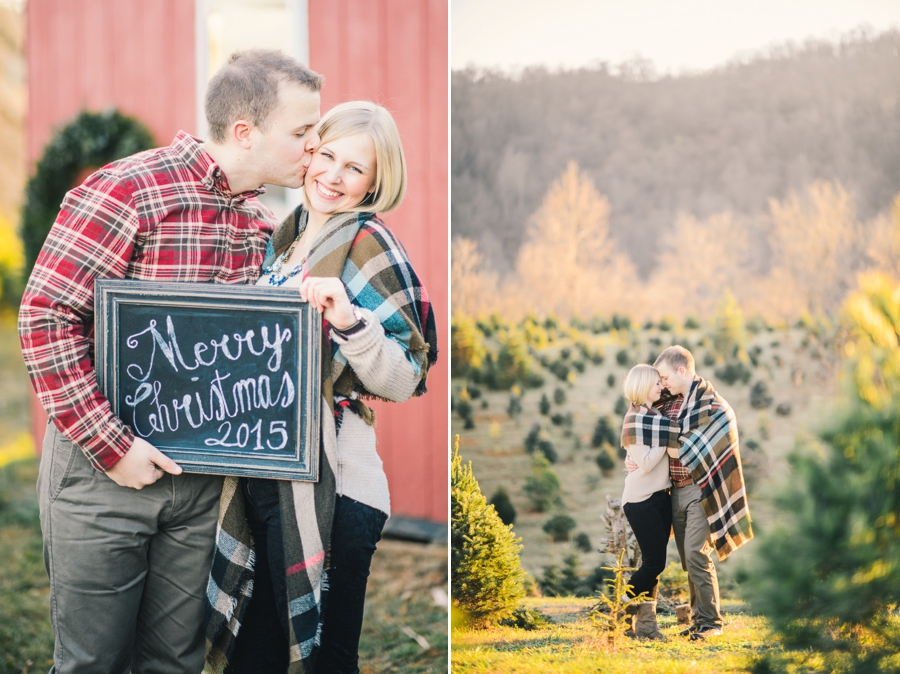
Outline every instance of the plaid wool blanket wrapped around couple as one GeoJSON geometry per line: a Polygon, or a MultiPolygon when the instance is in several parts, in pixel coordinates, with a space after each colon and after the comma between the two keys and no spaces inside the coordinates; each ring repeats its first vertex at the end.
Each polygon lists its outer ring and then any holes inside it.
{"type": "MultiPolygon", "coordinates": [[[[327,600],[327,570],[336,491],[337,441],[341,416],[348,408],[372,425],[375,417],[362,400],[377,397],[366,389],[340,352],[340,344],[329,339],[329,330],[323,331],[322,360],[321,453],[318,482],[278,481],[286,581],[290,651],[289,674],[312,672],[320,639],[323,599],[327,600]]],[[[375,215],[368,213],[350,213],[333,216],[318,234],[307,261],[310,276],[341,277],[352,303],[375,312],[387,336],[399,343],[422,377],[414,396],[424,394],[427,371],[437,358],[437,336],[434,316],[428,295],[409,261],[404,247],[375,215]]],[[[252,595],[255,558],[251,533],[244,514],[244,498],[236,477],[226,478],[221,500],[215,553],[208,587],[207,662],[216,672],[225,666],[252,595]]],[[[300,207],[278,227],[269,246],[264,267],[306,228],[308,213],[300,207]]]]}
{"type": "Polygon", "coordinates": [[[750,516],[740,457],[737,423],[733,410],[715,390],[710,382],[697,377],[682,405],[678,420],[681,432],[679,458],[691,473],[701,492],[701,502],[710,525],[711,537],[719,559],[724,560],[728,555],[753,538],[750,516]]]}
{"type": "Polygon", "coordinates": [[[655,409],[631,404],[624,418],[620,442],[622,447],[627,449],[629,446],[636,445],[679,448],[681,444],[679,440],[680,431],[677,423],[672,421],[655,409]]]}

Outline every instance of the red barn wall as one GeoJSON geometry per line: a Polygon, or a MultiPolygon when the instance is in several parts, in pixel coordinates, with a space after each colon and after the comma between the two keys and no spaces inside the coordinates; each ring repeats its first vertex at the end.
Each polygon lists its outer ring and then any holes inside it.
{"type": "Polygon", "coordinates": [[[388,226],[399,235],[429,292],[438,318],[440,357],[428,380],[429,394],[399,405],[387,403],[376,405],[378,446],[387,471],[394,514],[446,521],[448,497],[448,371],[449,337],[446,320],[448,303],[448,0],[309,0],[310,66],[324,75],[323,110],[345,100],[368,99],[388,107],[398,123],[408,163],[409,181],[407,196],[401,208],[383,217],[388,226]]]}
{"type": "MultiPolygon", "coordinates": [[[[309,0],[310,66],[326,75],[322,109],[347,99],[366,98],[386,105],[396,116],[409,163],[409,192],[403,206],[385,219],[403,241],[432,298],[438,319],[441,360],[429,377],[429,394],[401,405],[379,405],[378,439],[391,487],[394,514],[447,521],[448,362],[449,338],[446,321],[448,298],[448,172],[447,135],[448,131],[447,0],[309,0]]],[[[26,149],[31,171],[56,127],[69,121],[82,109],[100,110],[112,105],[146,123],[159,144],[168,144],[179,129],[195,129],[195,3],[183,0],[31,0],[26,5],[29,96],[26,149]]],[[[35,437],[39,443],[45,421],[35,418],[35,437]]]]}
{"type": "Polygon", "coordinates": [[[82,109],[98,111],[112,105],[146,123],[159,145],[169,144],[179,129],[193,130],[195,123],[195,22],[193,1],[178,0],[28,0],[26,43],[29,97],[27,128],[27,153],[31,170],[56,127],[69,121],[82,109]]]}

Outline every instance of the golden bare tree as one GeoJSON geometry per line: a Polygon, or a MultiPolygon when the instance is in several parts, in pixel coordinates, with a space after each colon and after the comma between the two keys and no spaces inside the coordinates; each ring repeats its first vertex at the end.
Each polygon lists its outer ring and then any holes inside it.
{"type": "Polygon", "coordinates": [[[863,266],[863,255],[860,251],[862,239],[861,230],[850,195],[839,183],[821,181],[809,185],[801,196],[792,192],[783,201],[769,200],[770,240],[772,251],[772,267],[766,286],[771,310],[787,318],[805,311],[813,314],[837,309],[855,283],[856,272],[863,266]]]}
{"type": "Polygon", "coordinates": [[[562,176],[550,186],[542,204],[533,217],[527,240],[521,248],[517,262],[521,296],[534,310],[561,316],[605,314],[627,307],[625,292],[634,274],[631,264],[624,256],[615,254],[613,244],[609,237],[609,201],[598,193],[591,180],[582,174],[574,162],[570,162],[562,176]]]}
{"type": "Polygon", "coordinates": [[[670,315],[682,318],[688,315],[703,317],[711,315],[725,290],[737,291],[747,286],[749,271],[749,243],[745,226],[728,211],[702,220],[687,214],[680,215],[673,226],[662,238],[661,250],[648,286],[648,295],[654,299],[652,306],[655,315],[670,315]]]}
{"type": "Polygon", "coordinates": [[[457,236],[452,242],[451,261],[451,307],[454,315],[464,314],[470,316],[475,316],[495,310],[498,292],[497,285],[497,274],[484,270],[483,259],[475,240],[457,236]]]}

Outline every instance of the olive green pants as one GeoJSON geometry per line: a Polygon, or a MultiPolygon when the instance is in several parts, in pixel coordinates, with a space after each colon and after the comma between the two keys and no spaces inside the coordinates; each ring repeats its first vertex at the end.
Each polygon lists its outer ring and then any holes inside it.
{"type": "Polygon", "coordinates": [[[44,440],[38,484],[44,559],[50,582],[51,623],[56,637],[52,674],[198,674],[202,670],[205,651],[204,627],[207,579],[211,562],[222,477],[202,475],[163,476],[158,482],[141,490],[121,487],[91,466],[84,454],[50,423],[44,440]]]}
{"type": "Polygon", "coordinates": [[[695,483],[684,487],[672,487],[672,520],[676,544],[683,568],[688,575],[693,625],[697,627],[704,626],[722,627],[723,622],[716,568],[712,558],[714,550],[710,542],[710,528],[700,501],[700,489],[695,483]]]}

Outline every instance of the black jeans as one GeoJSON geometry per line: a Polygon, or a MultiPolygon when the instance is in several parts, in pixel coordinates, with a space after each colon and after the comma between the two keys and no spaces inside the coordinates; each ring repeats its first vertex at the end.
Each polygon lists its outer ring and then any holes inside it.
{"type": "Polygon", "coordinates": [[[634,533],[641,551],[642,559],[641,565],[634,573],[629,581],[632,586],[631,594],[636,595],[646,591],[652,600],[656,600],[658,587],[658,578],[666,566],[666,549],[672,525],[672,513],[671,500],[668,490],[654,492],[647,500],[636,503],[627,503],[622,507],[634,533]]]}
{"type": "MultiPolygon", "coordinates": [[[[288,671],[289,647],[284,559],[280,533],[281,521],[276,481],[251,478],[241,479],[246,499],[246,513],[254,538],[257,558],[254,591],[235,643],[235,648],[225,674],[278,674],[288,671]]],[[[387,518],[385,513],[347,497],[336,496],[328,575],[328,591],[324,594],[321,642],[315,671],[325,674],[358,674],[358,647],[362,624],[365,595],[371,560],[387,518]]]]}

